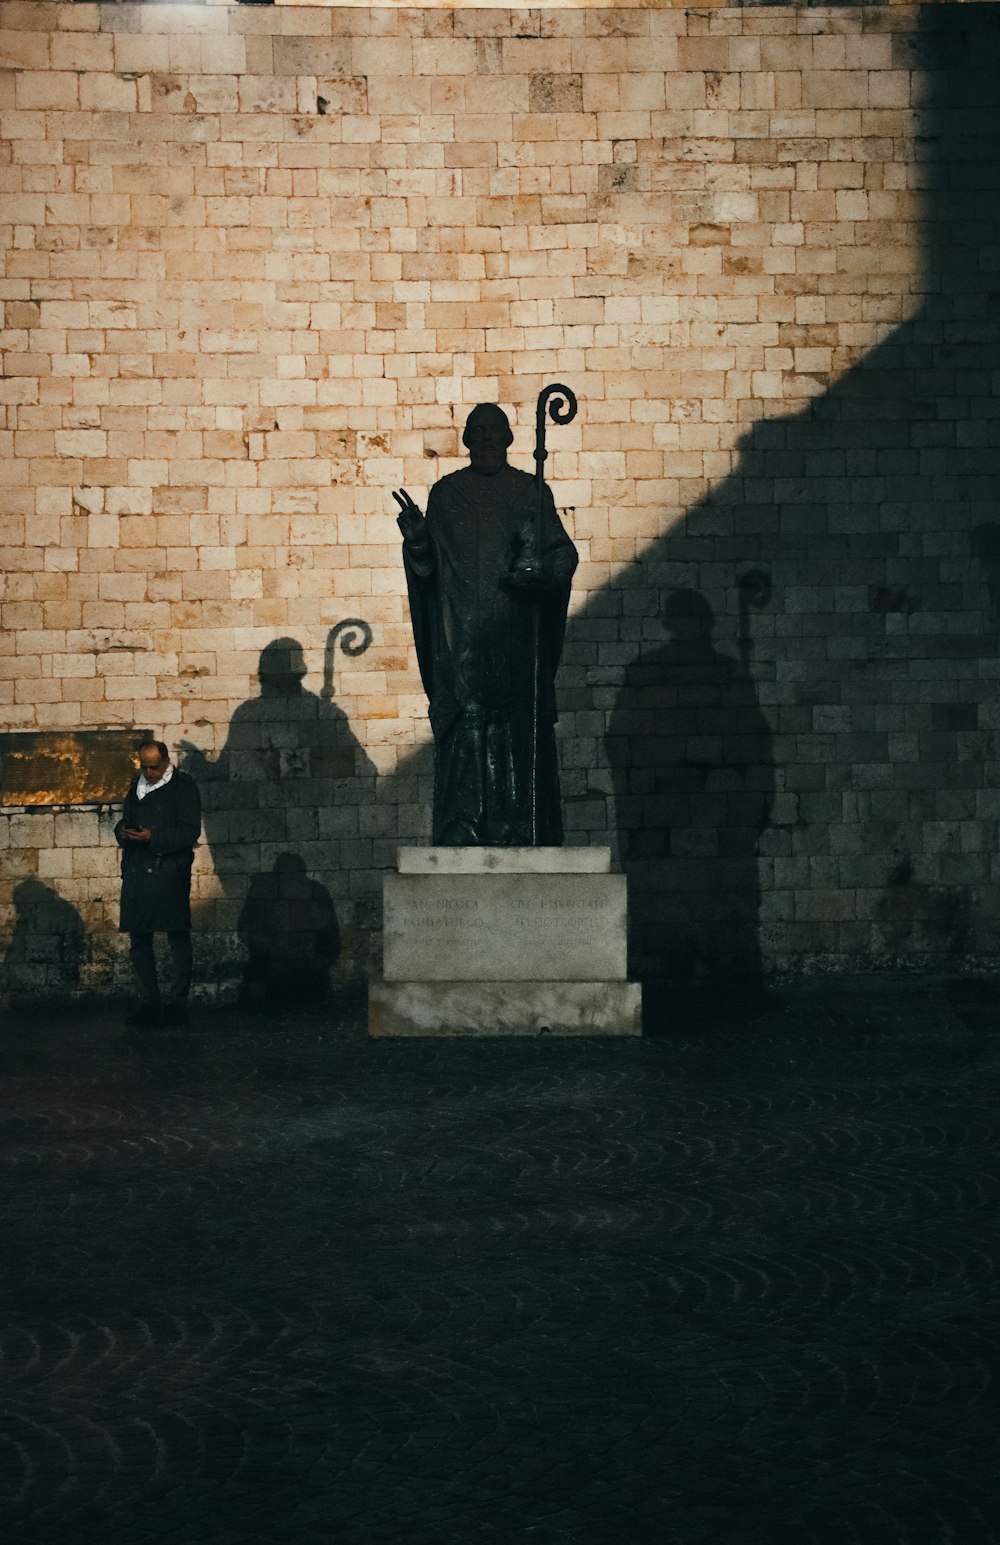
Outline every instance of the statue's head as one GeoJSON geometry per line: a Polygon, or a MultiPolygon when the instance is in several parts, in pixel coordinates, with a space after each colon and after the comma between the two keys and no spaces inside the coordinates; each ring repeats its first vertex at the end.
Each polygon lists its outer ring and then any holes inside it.
{"type": "Polygon", "coordinates": [[[480,404],[473,408],[468,417],[463,435],[463,442],[469,451],[472,470],[490,477],[507,465],[507,450],[514,439],[507,416],[497,404],[480,404]]]}
{"type": "Polygon", "coordinates": [[[715,613],[707,600],[701,593],[687,589],[675,589],[669,593],[665,600],[661,616],[664,629],[673,636],[675,642],[683,642],[710,647],[715,623],[715,613]]]}

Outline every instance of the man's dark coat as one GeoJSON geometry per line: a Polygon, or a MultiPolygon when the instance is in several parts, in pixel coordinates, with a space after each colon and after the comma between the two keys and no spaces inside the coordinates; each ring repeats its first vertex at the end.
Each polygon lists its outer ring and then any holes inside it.
{"type": "Polygon", "coordinates": [[[123,815],[114,830],[122,851],[122,883],[119,930],[132,933],[171,932],[190,929],[190,880],[194,849],[198,842],[201,826],[201,803],[197,786],[190,776],[176,769],[168,783],[153,787],[140,802],[136,792],[138,777],[131,783],[124,805],[123,815]],[[132,841],[124,835],[125,828],[143,828],[151,830],[149,842],[132,841]]]}

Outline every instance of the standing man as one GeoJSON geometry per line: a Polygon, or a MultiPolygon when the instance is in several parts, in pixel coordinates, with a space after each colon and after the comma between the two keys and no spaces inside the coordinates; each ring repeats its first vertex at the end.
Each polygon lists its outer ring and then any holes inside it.
{"type": "Polygon", "coordinates": [[[141,1001],[125,1021],[129,1026],[180,1025],[188,1023],[187,1003],[192,969],[190,882],[194,851],[201,831],[201,803],[194,779],[173,766],[165,743],[152,740],[139,748],[139,772],[126,794],[122,819],[115,826],[115,836],[122,850],[122,881],[120,930],[130,934],[130,953],[141,1001]],[[166,931],[171,957],[171,978],[162,1013],[153,944],[153,933],[166,931]]]}

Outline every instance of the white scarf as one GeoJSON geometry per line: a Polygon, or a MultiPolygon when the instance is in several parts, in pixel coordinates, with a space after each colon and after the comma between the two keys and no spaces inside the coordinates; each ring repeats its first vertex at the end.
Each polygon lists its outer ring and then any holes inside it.
{"type": "Polygon", "coordinates": [[[141,772],[136,787],[136,795],[140,801],[144,799],[148,793],[162,787],[170,781],[174,773],[174,767],[172,763],[168,763],[166,770],[156,782],[152,783],[146,778],[145,773],[141,772]]]}

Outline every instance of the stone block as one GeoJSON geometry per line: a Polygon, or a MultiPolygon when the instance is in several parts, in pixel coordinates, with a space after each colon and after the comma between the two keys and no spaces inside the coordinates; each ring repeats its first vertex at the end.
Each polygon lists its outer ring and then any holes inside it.
{"type": "Polygon", "coordinates": [[[529,95],[530,111],[534,113],[579,113],[583,111],[583,91],[582,76],[578,73],[560,74],[537,74],[530,77],[529,95]]]}
{"type": "Polygon", "coordinates": [[[369,990],[369,1034],[374,1037],[403,1036],[639,1036],[641,1032],[641,989],[637,982],[572,982],[556,981],[523,983],[483,981],[413,982],[373,981],[369,990]]]}

